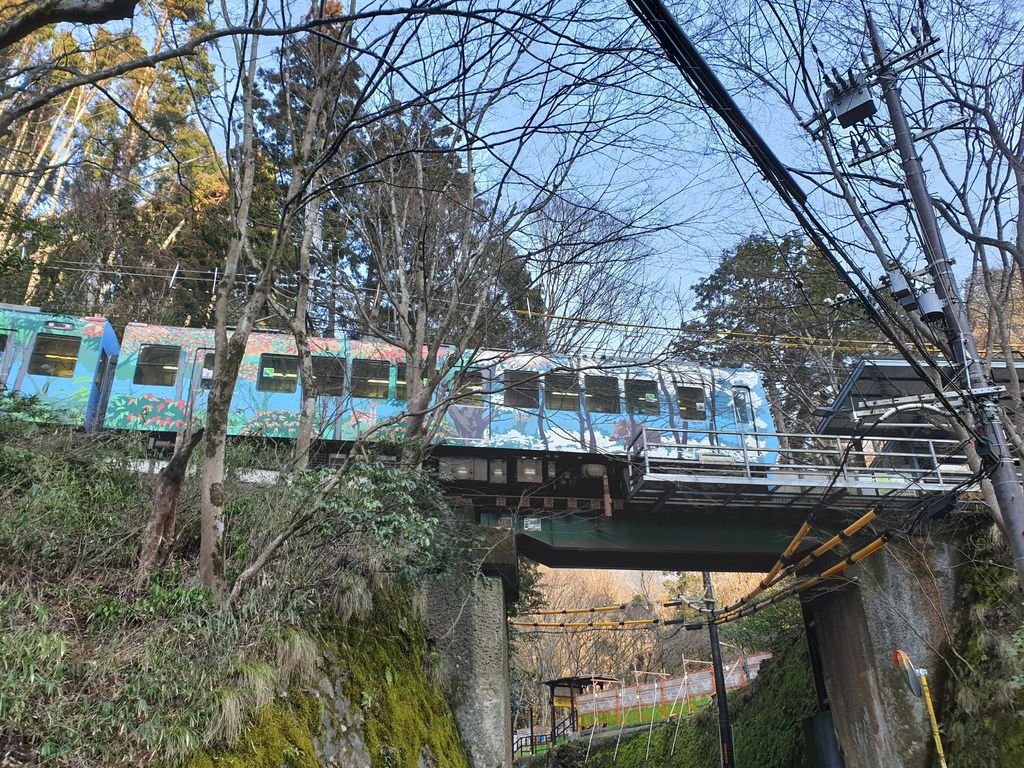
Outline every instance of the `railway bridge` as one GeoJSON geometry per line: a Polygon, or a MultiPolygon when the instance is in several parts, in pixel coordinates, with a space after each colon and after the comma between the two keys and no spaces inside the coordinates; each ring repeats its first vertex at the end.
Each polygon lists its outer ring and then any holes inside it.
{"type": "MultiPolygon", "coordinates": [[[[800,595],[820,710],[809,727],[809,757],[838,743],[844,762],[811,762],[820,765],[925,767],[930,759],[927,714],[892,668],[892,651],[900,647],[941,678],[940,652],[949,642],[957,571],[955,550],[929,530],[930,519],[948,512],[956,500],[977,496],[978,478],[969,468],[963,445],[908,410],[873,430],[857,414],[866,404],[913,391],[912,377],[898,381],[907,364],[880,360],[860,367],[823,422],[820,433],[804,434],[713,435],[697,447],[670,430],[641,430],[625,455],[605,464],[605,473],[573,483],[541,483],[527,488],[468,479],[453,483],[481,523],[495,531],[495,540],[515,544],[494,546],[493,573],[510,577],[518,554],[553,567],[593,567],[658,570],[768,571],[806,523],[809,531],[784,564],[807,563],[795,575],[812,577],[860,559],[858,552],[874,555],[800,595]],[[873,512],[872,522],[845,536],[852,523],[873,512]]],[[[508,750],[508,712],[494,719],[502,750],[508,750]]],[[[497,607],[491,616],[503,625],[503,612],[497,607]]],[[[555,457],[522,457],[542,464],[555,457]]],[[[448,472],[462,460],[449,458],[448,472]]]]}

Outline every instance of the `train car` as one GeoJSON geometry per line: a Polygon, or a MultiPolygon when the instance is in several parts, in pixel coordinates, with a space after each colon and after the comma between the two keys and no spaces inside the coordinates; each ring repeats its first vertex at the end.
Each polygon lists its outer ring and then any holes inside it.
{"type": "MultiPolygon", "coordinates": [[[[656,366],[485,351],[457,361],[436,398],[451,400],[436,438],[441,473],[449,479],[492,485],[528,485],[588,474],[599,482],[614,458],[621,459],[641,439],[646,452],[696,461],[730,458],[741,445],[755,447],[753,462],[768,463],[778,446],[760,375],[749,369],[708,368],[685,362],[656,366]]],[[[171,437],[189,423],[202,423],[213,372],[213,334],[211,330],[175,328],[134,323],[126,328],[106,414],[107,428],[145,431],[171,437]]],[[[406,410],[406,367],[402,350],[381,342],[313,338],[311,345],[317,402],[314,430],[328,456],[371,428],[388,422],[397,426],[406,410]]],[[[296,437],[301,392],[295,343],[291,335],[258,331],[249,336],[229,415],[229,435],[287,439],[296,437]]]]}
{"type": "MultiPolygon", "coordinates": [[[[180,431],[189,423],[203,423],[213,372],[214,331],[132,323],[127,326],[107,408],[105,427],[170,435],[180,431]]],[[[400,351],[386,344],[317,338],[310,341],[318,394],[315,427],[317,437],[326,442],[352,441],[364,430],[384,420],[399,418],[405,409],[404,372],[400,351]]],[[[257,330],[250,335],[235,387],[229,418],[229,435],[285,439],[296,437],[301,394],[299,386],[298,359],[293,336],[257,330]]]]}
{"type": "Polygon", "coordinates": [[[120,352],[116,335],[109,322],[103,317],[80,317],[42,312],[38,308],[0,304],[0,390],[36,398],[52,411],[48,418],[89,429],[98,428],[102,423],[110,374],[120,352]]]}

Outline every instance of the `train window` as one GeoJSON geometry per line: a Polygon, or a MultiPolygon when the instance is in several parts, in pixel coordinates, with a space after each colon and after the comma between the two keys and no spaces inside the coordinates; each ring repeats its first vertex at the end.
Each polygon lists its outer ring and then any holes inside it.
{"type": "Polygon", "coordinates": [[[148,386],[160,386],[167,387],[174,386],[177,376],[181,350],[180,346],[164,345],[143,345],[140,349],[132,383],[148,386]]]}
{"type": "Polygon", "coordinates": [[[504,395],[504,404],[511,407],[535,409],[539,407],[538,373],[531,371],[505,371],[503,380],[505,388],[504,395]]]}
{"type": "Polygon", "coordinates": [[[579,411],[579,387],[578,376],[574,373],[549,373],[544,376],[545,400],[545,406],[546,410],[579,411]]]}
{"type": "Polygon", "coordinates": [[[390,365],[389,361],[356,359],[352,363],[352,372],[351,393],[353,397],[358,397],[374,399],[388,399],[389,391],[390,365]]]}
{"type": "Polygon", "coordinates": [[[463,371],[456,376],[454,382],[453,395],[456,399],[454,403],[461,406],[476,407],[482,407],[484,403],[483,385],[484,381],[482,371],[469,369],[463,371]]]}
{"type": "Polygon", "coordinates": [[[7,334],[0,334],[0,358],[1,360],[5,351],[7,343],[7,334]]]}
{"type": "Polygon", "coordinates": [[[683,419],[690,421],[702,421],[706,419],[706,407],[705,392],[702,387],[694,386],[677,386],[676,391],[678,407],[683,419]]]}
{"type": "Polygon", "coordinates": [[[204,355],[200,375],[199,388],[203,390],[211,390],[214,373],[215,355],[213,352],[209,352],[204,355]]]}
{"type": "Polygon", "coordinates": [[[395,399],[404,401],[408,399],[407,392],[407,384],[406,373],[407,367],[405,363],[396,364],[396,390],[395,399]]]}
{"type": "Polygon", "coordinates": [[[749,387],[743,386],[735,386],[732,391],[736,425],[754,425],[753,403],[749,387]]]}
{"type": "Polygon", "coordinates": [[[280,393],[292,393],[296,391],[298,378],[298,356],[291,355],[263,354],[260,358],[259,370],[257,380],[257,390],[280,393]]]}
{"type": "Polygon", "coordinates": [[[345,362],[344,358],[322,355],[314,355],[311,360],[314,385],[317,396],[340,397],[344,396],[345,362]]]}
{"type": "Polygon", "coordinates": [[[28,373],[32,375],[37,375],[66,378],[73,377],[78,357],[81,339],[75,336],[67,336],[41,333],[37,335],[36,342],[29,362],[28,373]]]}
{"type": "Polygon", "coordinates": [[[627,378],[624,384],[627,410],[628,414],[649,415],[660,415],[660,405],[657,382],[650,380],[627,378]]]}
{"type": "Polygon", "coordinates": [[[614,377],[587,375],[584,378],[586,397],[586,410],[595,413],[617,413],[621,412],[619,393],[618,379],[614,377]]]}

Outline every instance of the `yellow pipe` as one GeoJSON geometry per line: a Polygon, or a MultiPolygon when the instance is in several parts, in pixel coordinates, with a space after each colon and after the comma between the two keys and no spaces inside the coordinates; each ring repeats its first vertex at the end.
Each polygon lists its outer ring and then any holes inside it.
{"type": "MultiPolygon", "coordinates": [[[[772,603],[792,594],[800,593],[841,572],[851,565],[864,559],[879,550],[886,545],[887,539],[883,536],[873,541],[846,559],[821,574],[802,583],[791,586],[784,591],[770,597],[756,604],[759,608],[772,603]]],[[[734,610],[728,613],[724,611],[715,617],[715,623],[720,624],[735,620],[749,614],[753,605],[738,611],[734,610]]]]}
{"type": "Polygon", "coordinates": [[[718,612],[719,616],[724,617],[732,613],[776,583],[788,574],[805,566],[839,544],[842,540],[855,534],[875,519],[877,515],[872,509],[854,522],[840,533],[834,536],[820,546],[795,566],[788,566],[782,572],[782,564],[784,560],[791,556],[810,530],[810,524],[805,521],[778,561],[756,588],[742,598],[729,605],[724,607],[718,612]]]}
{"type": "Polygon", "coordinates": [[[841,562],[825,571],[820,575],[822,579],[827,579],[843,571],[847,567],[869,556],[880,549],[885,546],[886,542],[881,536],[841,562]]]}
{"type": "Polygon", "coordinates": [[[834,548],[844,539],[853,535],[859,531],[875,519],[878,516],[874,510],[871,510],[864,515],[838,534],[832,537],[816,549],[795,566],[793,570],[799,570],[817,559],[822,555],[834,548]]]}
{"type": "Polygon", "coordinates": [[[511,621],[510,624],[514,626],[538,628],[611,628],[628,626],[651,625],[659,624],[661,620],[657,619],[648,619],[644,620],[632,620],[613,622],[571,622],[553,623],[521,622],[511,621]]]}
{"type": "Polygon", "coordinates": [[[922,669],[919,672],[919,677],[922,683],[923,693],[930,721],[933,737],[935,742],[940,764],[940,768],[947,768],[943,747],[941,740],[938,724],[930,694],[926,671],[922,669]]]}

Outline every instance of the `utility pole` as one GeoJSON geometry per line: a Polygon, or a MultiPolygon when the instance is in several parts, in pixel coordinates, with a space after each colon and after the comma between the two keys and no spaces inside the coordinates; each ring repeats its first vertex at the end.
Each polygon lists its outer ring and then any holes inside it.
{"type": "Polygon", "coordinates": [[[705,594],[705,603],[709,613],[709,619],[708,623],[716,696],[718,707],[722,768],[735,768],[732,733],[728,710],[725,678],[722,661],[718,631],[718,627],[711,612],[715,607],[715,601],[710,571],[703,571],[703,579],[705,594]]]}
{"type": "Polygon", "coordinates": [[[982,365],[965,306],[962,302],[941,235],[921,164],[903,107],[897,73],[887,59],[887,53],[871,15],[867,14],[866,22],[878,73],[902,166],[923,237],[923,246],[936,293],[943,303],[943,322],[955,362],[962,376],[967,392],[976,392],[980,407],[977,425],[986,442],[977,444],[978,455],[996,463],[990,476],[998,510],[1020,580],[1024,583],[1024,501],[1019,480],[1000,417],[997,398],[982,365]]]}

